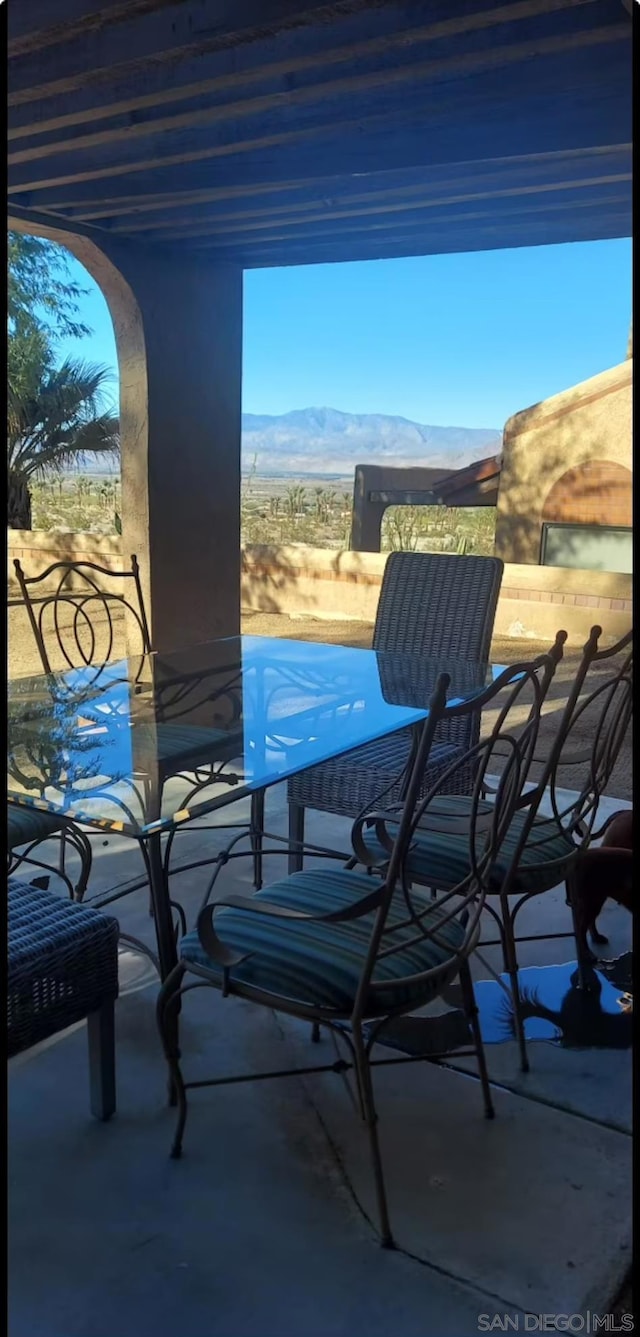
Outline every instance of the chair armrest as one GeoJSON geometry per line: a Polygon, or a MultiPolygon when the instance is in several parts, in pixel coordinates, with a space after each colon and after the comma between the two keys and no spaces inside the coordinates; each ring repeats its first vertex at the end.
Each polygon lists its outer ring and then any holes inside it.
{"type": "Polygon", "coordinates": [[[367,868],[376,866],[371,857],[371,853],[365,842],[364,833],[367,828],[375,827],[375,835],[380,843],[390,854],[393,847],[394,838],[387,829],[387,823],[398,823],[401,817],[402,807],[396,809],[373,811],[357,818],[354,822],[351,833],[351,840],[354,853],[360,863],[367,868]]]}
{"type": "Polygon", "coordinates": [[[205,906],[198,915],[197,926],[198,937],[203,948],[212,959],[227,969],[249,958],[253,953],[238,953],[224,943],[215,931],[213,920],[216,911],[224,907],[233,908],[260,915],[285,921],[297,921],[333,923],[347,922],[360,917],[378,908],[385,888],[380,884],[371,893],[337,910],[324,914],[313,914],[287,906],[278,905],[259,897],[230,896],[221,901],[205,906]]]}
{"type": "MultiPolygon", "coordinates": [[[[439,795],[435,798],[419,819],[414,830],[414,834],[433,832],[452,835],[466,835],[469,831],[469,814],[460,811],[460,802],[456,803],[454,796],[439,795]]],[[[367,866],[372,866],[371,853],[366,844],[364,833],[366,829],[373,827],[379,844],[390,854],[396,838],[388,828],[398,824],[402,811],[401,807],[397,809],[373,811],[355,820],[351,835],[353,849],[360,862],[367,866]]],[[[486,812],[476,811],[475,828],[477,832],[488,829],[494,819],[494,807],[488,803],[486,812]]]]}

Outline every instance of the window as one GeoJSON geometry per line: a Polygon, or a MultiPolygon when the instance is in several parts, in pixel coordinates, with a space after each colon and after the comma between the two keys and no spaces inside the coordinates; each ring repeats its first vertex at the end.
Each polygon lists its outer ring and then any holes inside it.
{"type": "Polygon", "coordinates": [[[541,565],[625,573],[632,573],[632,529],[625,527],[611,527],[595,525],[545,524],[543,528],[541,565]]]}

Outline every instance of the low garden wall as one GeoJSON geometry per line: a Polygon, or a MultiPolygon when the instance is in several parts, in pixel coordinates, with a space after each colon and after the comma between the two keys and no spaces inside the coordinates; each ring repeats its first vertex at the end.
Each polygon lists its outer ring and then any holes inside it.
{"type": "Polygon", "coordinates": [[[19,559],[26,575],[31,576],[40,575],[52,563],[63,560],[78,561],[91,561],[115,571],[122,570],[122,538],[118,535],[103,536],[90,533],[61,533],[53,531],[30,531],[8,530],[7,561],[8,591],[9,602],[20,596],[13,565],[14,559],[19,559]]]}
{"type": "MultiPolygon", "coordinates": [[[[245,547],[242,556],[242,607],[249,610],[323,619],[374,621],[387,554],[341,552],[298,545],[245,547]]],[[[496,634],[542,640],[551,639],[559,627],[565,627],[572,643],[584,642],[593,623],[601,624],[607,638],[614,639],[626,632],[632,624],[632,576],[622,574],[506,563],[495,623],[496,634]]],[[[117,571],[122,565],[122,539],[118,536],[103,537],[90,534],[61,534],[48,531],[8,531],[8,593],[11,601],[18,593],[13,572],[13,558],[18,556],[28,574],[37,574],[53,561],[64,559],[92,560],[117,571]]]]}

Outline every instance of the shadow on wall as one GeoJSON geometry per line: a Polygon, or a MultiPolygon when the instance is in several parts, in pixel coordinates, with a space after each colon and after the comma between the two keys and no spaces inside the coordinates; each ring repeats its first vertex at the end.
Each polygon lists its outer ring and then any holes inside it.
{"type": "MultiPolygon", "coordinates": [[[[521,488],[510,484],[509,473],[503,473],[500,502],[496,524],[495,553],[511,563],[542,564],[544,525],[549,524],[630,528],[632,521],[632,473],[625,467],[604,459],[592,459],[579,466],[566,469],[547,490],[544,480],[553,476],[565,461],[564,453],[557,450],[551,452],[545,449],[540,461],[541,473],[540,491],[535,511],[524,512],[521,488]]],[[[567,535],[566,546],[579,566],[581,552],[578,538],[567,535]]]]}
{"type": "Polygon", "coordinates": [[[283,604],[283,598],[288,590],[298,585],[298,568],[294,566],[288,551],[282,545],[252,545],[241,552],[241,568],[242,604],[256,611],[267,613],[281,613],[283,604]]]}
{"type": "Polygon", "coordinates": [[[371,554],[366,554],[367,563],[361,554],[346,550],[317,549],[302,545],[298,548],[291,545],[250,545],[242,550],[242,604],[245,609],[265,613],[287,613],[294,607],[296,614],[327,615],[329,610],[323,605],[328,583],[342,586],[338,604],[342,611],[332,616],[375,617],[375,608],[359,608],[362,599],[368,605],[372,593],[376,601],[387,554],[380,555],[375,571],[371,570],[371,554]]]}

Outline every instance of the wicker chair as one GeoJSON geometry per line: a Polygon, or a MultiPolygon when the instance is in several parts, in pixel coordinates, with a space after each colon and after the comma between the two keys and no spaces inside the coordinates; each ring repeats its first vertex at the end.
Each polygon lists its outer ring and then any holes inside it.
{"type": "MultiPolygon", "coordinates": [[[[446,658],[460,656],[481,662],[488,657],[503,569],[503,561],[492,557],[393,552],[386,562],[373,637],[373,650],[446,658]]],[[[413,736],[411,730],[402,730],[390,737],[363,746],[292,777],[286,786],[289,809],[289,872],[301,869],[306,807],[354,818],[386,790],[386,802],[401,798],[402,779],[409,763],[413,736]]],[[[439,727],[422,788],[426,793],[437,769],[445,769],[454,748],[469,749],[478,727],[478,716],[446,720],[439,727]]],[[[462,792],[471,792],[471,774],[460,771],[450,781],[462,792]]]]}
{"type": "Polygon", "coordinates": [[[86,1018],[88,1027],[91,1112],[99,1119],[108,1120],[115,1111],[114,1003],[118,993],[118,945],[119,927],[117,921],[87,907],[64,901],[48,891],[37,890],[12,877],[8,881],[8,965],[7,986],[8,1050],[9,1058],[86,1018]]]}
{"type": "MultiPolygon", "coordinates": [[[[178,1104],[178,1122],[171,1155],[181,1155],[189,1089],[243,1079],[236,1076],[184,1082],[171,1016],[189,990],[207,985],[225,998],[235,996],[323,1027],[335,1040],[338,1061],[275,1072],[249,1073],[244,1080],[327,1071],[356,1074],[355,1097],[368,1132],[374,1173],[382,1244],[392,1246],[374,1096],[371,1051],[393,1019],[416,1012],[435,999],[459,977],[468,1027],[464,1052],[477,1058],[486,1117],[494,1115],[468,960],[476,944],[489,873],[522,792],[537,735],[540,705],[554,666],[550,656],[509,668],[473,700],[447,708],[458,720],[494,704],[496,718],[488,736],[454,758],[446,775],[420,800],[434,736],[443,719],[449,678],[440,676],[416,747],[392,855],[383,852],[384,869],[365,850],[370,822],[374,834],[380,815],[374,812],[354,824],[353,841],[359,868],[329,867],[304,870],[276,881],[253,897],[224,894],[201,909],[196,930],[182,938],[179,963],[162,986],[158,1000],[158,1022],[178,1104]],[[470,802],[477,819],[467,830],[472,869],[461,881],[453,876],[437,902],[409,885],[404,871],[418,820],[448,828],[450,804],[457,802],[443,791],[459,769],[467,771],[472,762],[477,774],[470,802]],[[509,748],[509,757],[489,811],[482,797],[487,770],[492,773],[495,748],[509,748]],[[511,712],[519,719],[530,687],[534,697],[528,725],[514,739],[511,712]]],[[[447,1055],[433,1051],[427,1057],[440,1062],[447,1055]]],[[[243,856],[235,850],[227,861],[243,856]]]]}

